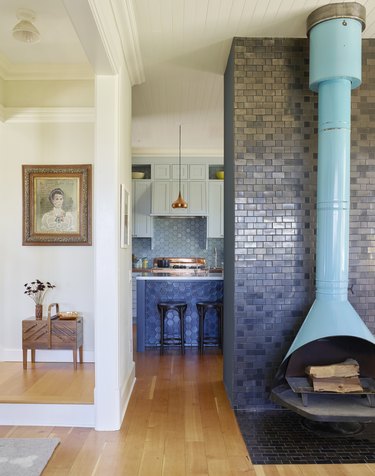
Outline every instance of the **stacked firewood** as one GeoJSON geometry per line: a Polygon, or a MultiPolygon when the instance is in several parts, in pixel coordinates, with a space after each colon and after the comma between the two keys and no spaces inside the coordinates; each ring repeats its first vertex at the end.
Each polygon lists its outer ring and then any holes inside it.
{"type": "Polygon", "coordinates": [[[358,362],[353,359],[348,359],[343,362],[334,364],[319,366],[314,365],[306,367],[305,371],[311,381],[314,391],[319,392],[335,392],[339,393],[362,392],[363,388],[360,381],[359,375],[360,371],[358,362]]]}

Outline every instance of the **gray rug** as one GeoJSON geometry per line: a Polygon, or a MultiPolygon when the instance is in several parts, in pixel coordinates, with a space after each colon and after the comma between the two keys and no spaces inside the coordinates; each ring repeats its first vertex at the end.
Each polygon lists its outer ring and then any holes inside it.
{"type": "Polygon", "coordinates": [[[59,442],[58,438],[0,438],[0,476],[39,476],[47,464],[59,442]]]}

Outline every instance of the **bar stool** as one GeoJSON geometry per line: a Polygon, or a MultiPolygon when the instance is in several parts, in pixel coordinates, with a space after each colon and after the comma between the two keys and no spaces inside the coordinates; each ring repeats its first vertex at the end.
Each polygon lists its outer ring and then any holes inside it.
{"type": "Polygon", "coordinates": [[[199,329],[198,342],[199,350],[200,354],[203,354],[205,344],[212,343],[217,344],[222,351],[223,322],[223,303],[219,301],[203,301],[196,303],[199,319],[199,329]],[[205,331],[204,327],[206,315],[210,309],[214,309],[216,312],[218,323],[218,329],[217,336],[209,336],[205,335],[205,331]]]}
{"type": "Polygon", "coordinates": [[[184,354],[185,350],[184,346],[185,342],[185,314],[187,307],[187,303],[179,301],[167,301],[165,302],[159,302],[157,306],[158,308],[160,319],[160,354],[162,355],[164,352],[164,344],[167,343],[170,345],[181,345],[181,354],[184,354]],[[173,336],[165,337],[165,323],[167,316],[168,312],[176,312],[179,318],[179,336],[173,336]]]}

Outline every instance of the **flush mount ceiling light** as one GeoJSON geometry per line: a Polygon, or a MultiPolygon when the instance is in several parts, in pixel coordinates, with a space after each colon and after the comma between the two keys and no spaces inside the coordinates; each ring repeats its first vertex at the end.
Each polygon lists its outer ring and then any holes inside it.
{"type": "Polygon", "coordinates": [[[181,194],[181,124],[179,127],[179,192],[178,197],[172,204],[172,208],[177,209],[184,209],[188,208],[188,204],[183,198],[181,194]]]}
{"type": "Polygon", "coordinates": [[[40,34],[37,28],[32,23],[35,19],[35,12],[31,10],[27,9],[18,9],[16,15],[18,20],[20,20],[14,27],[12,31],[13,37],[17,40],[26,43],[34,43],[38,42],[40,38],[40,34]]]}

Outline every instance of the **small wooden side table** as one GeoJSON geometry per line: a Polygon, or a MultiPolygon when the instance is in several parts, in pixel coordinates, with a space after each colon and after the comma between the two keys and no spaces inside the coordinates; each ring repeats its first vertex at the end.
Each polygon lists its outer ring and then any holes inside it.
{"type": "Polygon", "coordinates": [[[35,350],[50,349],[73,350],[73,357],[74,369],[77,369],[77,352],[78,350],[80,363],[83,363],[83,321],[82,316],[72,319],[67,320],[59,319],[58,312],[58,305],[53,304],[49,307],[48,317],[38,320],[34,318],[29,318],[22,321],[22,338],[23,360],[23,368],[27,370],[27,350],[31,349],[31,362],[35,364],[35,350]],[[56,305],[57,315],[51,317],[50,313],[50,307],[54,305],[56,305]]]}

